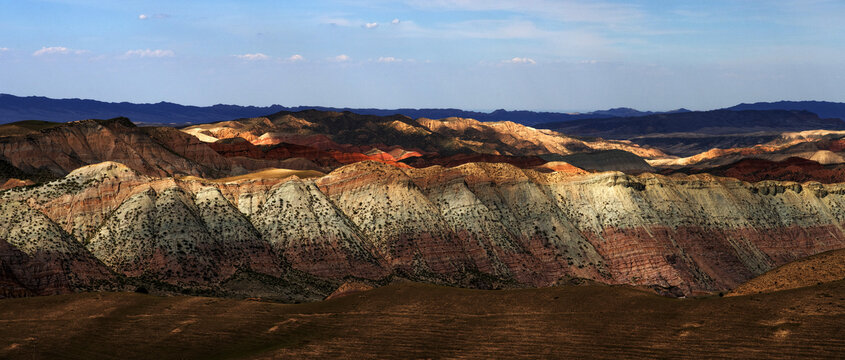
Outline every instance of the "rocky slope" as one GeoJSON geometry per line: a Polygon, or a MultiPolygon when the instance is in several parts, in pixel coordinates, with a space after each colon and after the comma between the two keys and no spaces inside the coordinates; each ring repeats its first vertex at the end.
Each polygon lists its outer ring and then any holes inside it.
{"type": "Polygon", "coordinates": [[[273,145],[283,143],[309,146],[321,150],[367,153],[373,149],[391,153],[395,161],[411,156],[420,156],[427,153],[448,156],[458,153],[474,153],[498,155],[534,155],[554,153],[561,154],[598,150],[619,149],[650,158],[665,156],[660,150],[644,148],[626,141],[585,140],[573,138],[553,131],[536,129],[511,122],[494,122],[486,123],[471,119],[451,118],[436,120],[421,118],[415,120],[401,115],[383,116],[360,115],[348,112],[325,112],[313,110],[296,112],[282,112],[265,117],[245,119],[186,127],[183,131],[207,142],[215,142],[221,139],[243,138],[255,145],[273,145]],[[417,152],[396,157],[392,152],[398,148],[402,151],[417,152]]]}
{"type": "Polygon", "coordinates": [[[653,172],[656,170],[639,156],[622,150],[607,150],[590,153],[571,154],[557,158],[562,161],[585,170],[610,171],[621,171],[627,173],[634,173],[653,172]]]}
{"type": "Polygon", "coordinates": [[[749,147],[715,148],[687,157],[679,158],[652,159],[647,160],[652,166],[667,168],[680,168],[684,167],[702,169],[727,165],[747,158],[764,159],[772,161],[781,161],[793,157],[797,157],[818,162],[824,165],[840,164],[845,163],[845,132],[840,131],[814,130],[813,131],[791,132],[782,133],[772,140],[749,147]]]}
{"type": "Polygon", "coordinates": [[[705,173],[731,177],[746,181],[778,180],[783,181],[818,181],[824,183],[837,183],[845,181],[845,131],[812,130],[808,131],[781,133],[773,140],[750,147],[720,149],[716,148],[686,158],[664,159],[649,159],[648,162],[664,174],[679,173],[705,173]]]}
{"type": "Polygon", "coordinates": [[[4,182],[9,178],[43,180],[61,177],[81,167],[106,161],[118,162],[141,174],[158,177],[178,175],[192,175],[206,177],[220,177],[241,174],[270,167],[309,170],[324,170],[319,166],[294,156],[280,157],[265,157],[253,159],[242,156],[228,157],[220,154],[215,148],[191,135],[170,127],[137,127],[125,117],[106,120],[86,120],[67,123],[40,123],[9,124],[0,126],[0,177],[4,182]]]}
{"type": "Polygon", "coordinates": [[[664,171],[664,173],[704,173],[735,178],[743,181],[756,182],[767,180],[789,181],[800,182],[814,181],[824,183],[840,183],[845,182],[845,168],[841,165],[823,165],[818,162],[798,157],[793,157],[780,161],[772,161],[763,159],[751,158],[743,159],[732,164],[705,169],[687,168],[664,171]]]}
{"type": "Polygon", "coordinates": [[[227,161],[204,144],[192,137],[171,128],[138,128],[127,119],[119,118],[110,120],[86,120],[64,124],[23,135],[18,134],[0,137],[0,156],[17,168],[27,172],[48,171],[55,175],[62,176],[79,167],[104,161],[114,161],[122,163],[145,174],[159,176],[164,176],[176,173],[185,173],[199,175],[214,174],[227,168],[227,161]]]}
{"type": "Polygon", "coordinates": [[[646,158],[664,157],[663,153],[657,149],[640,147],[627,141],[618,141],[598,139],[587,140],[570,137],[562,133],[544,129],[537,129],[511,122],[481,122],[473,119],[457,118],[448,118],[436,120],[422,118],[416,120],[422,125],[439,134],[464,140],[470,143],[476,142],[481,143],[475,152],[511,155],[565,154],[603,150],[624,150],[646,158]]]}
{"type": "Polygon", "coordinates": [[[86,243],[87,249],[112,269],[129,276],[140,276],[145,275],[173,283],[185,283],[195,285],[206,285],[219,282],[232,276],[239,268],[248,269],[268,275],[279,276],[282,272],[279,259],[240,212],[224,199],[220,191],[214,188],[205,188],[192,195],[174,184],[159,193],[151,188],[127,199],[115,210],[86,243]]]}
{"type": "Polygon", "coordinates": [[[329,171],[346,164],[369,160],[377,161],[400,167],[440,165],[456,165],[472,161],[506,161],[526,168],[542,164],[543,160],[533,155],[620,149],[650,158],[658,158],[665,155],[658,150],[644,148],[625,141],[580,140],[547,130],[539,130],[514,123],[482,123],[471,119],[415,120],[399,115],[383,117],[309,110],[294,113],[283,112],[264,117],[193,126],[182,130],[169,127],[138,127],[125,117],[106,120],[86,120],[63,123],[28,121],[0,125],[0,184],[7,188],[23,184],[28,180],[38,182],[59,178],[80,167],[107,161],[118,162],[143,175],[158,177],[191,175],[208,178],[217,178],[243,174],[267,168],[329,171]]]}
{"type": "Polygon", "coordinates": [[[2,201],[0,205],[0,297],[15,297],[31,295],[49,295],[65,293],[78,289],[90,289],[109,282],[113,276],[108,269],[79,243],[43,214],[22,203],[14,201],[2,201]]]}
{"type": "Polygon", "coordinates": [[[772,270],[741,285],[732,291],[728,296],[736,296],[778,291],[818,285],[845,279],[845,249],[840,249],[819,254],[806,258],[791,262],[772,270]]]}
{"type": "MultiPolygon", "coordinates": [[[[153,278],[176,286],[215,287],[246,271],[275,279],[316,276],[339,285],[346,277],[379,280],[391,275],[438,283],[485,288],[509,286],[547,286],[573,278],[588,278],[603,282],[643,285],[677,295],[730,289],[759,274],[790,261],[824,251],[845,247],[845,186],[767,181],[754,184],[708,175],[626,175],[619,172],[587,173],[563,163],[535,170],[521,169],[508,164],[470,163],[451,168],[406,169],[369,161],[344,166],[322,177],[312,179],[251,176],[224,182],[200,179],[148,178],[114,162],[83,168],[62,179],[34,187],[18,188],[2,192],[2,204],[16,204],[1,214],[7,222],[25,213],[44,214],[33,218],[73,237],[81,252],[91,254],[113,271],[128,276],[153,278]]],[[[87,276],[87,267],[70,269],[74,277],[87,276]]]]}

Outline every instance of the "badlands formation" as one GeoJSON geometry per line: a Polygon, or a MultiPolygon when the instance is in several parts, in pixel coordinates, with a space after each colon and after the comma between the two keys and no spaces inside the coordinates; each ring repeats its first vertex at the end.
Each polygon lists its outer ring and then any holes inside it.
{"type": "Polygon", "coordinates": [[[841,131],[814,131],[783,134],[769,143],[746,149],[713,150],[687,158],[671,157],[659,149],[621,140],[578,138],[508,122],[485,123],[464,118],[412,119],[399,115],[384,117],[308,110],[187,127],[139,127],[124,118],[66,123],[24,122],[0,126],[0,173],[6,190],[0,191],[0,275],[5,297],[59,293],[91,289],[118,289],[307,301],[325,298],[341,285],[379,286],[401,279],[475,288],[543,287],[582,281],[643,286],[665,295],[678,296],[727,291],[774,268],[811,255],[845,247],[845,221],[841,131]]]}
{"type": "Polygon", "coordinates": [[[27,231],[27,235],[3,242],[5,264],[2,280],[16,282],[19,293],[48,294],[101,286],[106,280],[139,283],[158,289],[186,289],[248,296],[266,293],[268,287],[293,284],[303,292],[286,300],[321,298],[347,279],[375,282],[397,277],[443,284],[483,288],[551,286],[570,278],[584,278],[611,284],[643,285],[673,296],[728,290],[781,264],[824,251],[845,247],[844,219],[845,186],[768,181],[755,184],[703,174],[690,176],[628,175],[618,172],[595,173],[522,169],[506,164],[471,163],[451,168],[406,169],[370,160],[343,166],[319,178],[243,178],[228,182],[191,178],[147,177],[119,163],[109,162],[83,167],[60,179],[35,186],[13,188],[2,193],[4,231],[27,231]],[[46,270],[18,276],[28,268],[23,262],[37,264],[46,270]]]}

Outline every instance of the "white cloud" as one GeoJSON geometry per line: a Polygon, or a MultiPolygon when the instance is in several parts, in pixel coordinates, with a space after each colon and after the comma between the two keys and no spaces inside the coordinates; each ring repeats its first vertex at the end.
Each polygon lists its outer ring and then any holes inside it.
{"type": "Polygon", "coordinates": [[[0,47],[0,52],[4,52],[9,51],[9,48],[5,47],[0,47]]]}
{"type": "Polygon", "coordinates": [[[514,57],[514,58],[504,61],[508,63],[519,64],[536,64],[536,61],[530,58],[526,57],[514,57]]]}
{"type": "Polygon", "coordinates": [[[304,61],[305,59],[302,55],[298,54],[295,54],[287,58],[288,61],[293,62],[304,61]]]}
{"type": "Polygon", "coordinates": [[[75,54],[77,55],[89,52],[86,50],[76,50],[65,47],[43,47],[32,54],[34,56],[40,56],[56,54],[75,54]]]}
{"type": "Polygon", "coordinates": [[[138,17],[139,20],[158,19],[165,19],[170,17],[170,15],[169,14],[161,13],[156,13],[151,15],[145,14],[140,14],[138,17]]]}
{"type": "Polygon", "coordinates": [[[582,60],[581,59],[580,64],[597,64],[598,62],[597,60],[593,59],[590,59],[586,60],[582,60]]]}
{"type": "Polygon", "coordinates": [[[377,60],[377,62],[382,63],[402,62],[402,59],[398,59],[394,57],[379,57],[377,60]]]}
{"type": "Polygon", "coordinates": [[[176,54],[171,50],[164,50],[158,49],[154,50],[148,49],[139,49],[137,50],[131,50],[127,51],[124,55],[126,57],[150,57],[154,58],[171,57],[176,54]]]}
{"type": "Polygon", "coordinates": [[[395,25],[400,23],[400,20],[397,18],[396,18],[391,21],[392,22],[390,23],[395,25]]]}
{"type": "Polygon", "coordinates": [[[378,27],[378,23],[376,22],[371,22],[373,23],[368,23],[364,24],[364,27],[368,29],[372,29],[378,27]]]}
{"type": "Polygon", "coordinates": [[[332,60],[339,62],[344,62],[349,60],[351,58],[345,54],[341,54],[332,58],[332,60]]]}
{"type": "Polygon", "coordinates": [[[247,54],[237,55],[234,56],[240,59],[249,61],[262,60],[266,60],[270,58],[269,56],[262,53],[255,53],[251,54],[247,54]]]}

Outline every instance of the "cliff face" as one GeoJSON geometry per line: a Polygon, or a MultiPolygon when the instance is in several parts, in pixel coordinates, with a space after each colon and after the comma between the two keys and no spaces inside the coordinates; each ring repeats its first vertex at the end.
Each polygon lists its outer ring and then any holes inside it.
{"type": "MultiPolygon", "coordinates": [[[[633,176],[617,172],[587,173],[576,171],[525,170],[506,164],[471,163],[452,168],[405,169],[374,162],[362,162],[344,166],[321,178],[245,179],[228,182],[144,178],[114,164],[101,165],[44,185],[3,192],[3,204],[19,204],[2,214],[8,219],[22,212],[39,214],[57,230],[72,234],[87,250],[114,271],[131,276],[146,274],[174,284],[212,284],[224,281],[241,269],[279,277],[292,270],[338,281],[348,276],[377,280],[392,274],[432,282],[481,287],[506,285],[547,286],[575,276],[610,283],[654,286],[676,294],[729,289],[780,264],[820,252],[845,247],[845,186],[767,181],[754,184],[709,175],[667,176],[648,174],[633,176]],[[77,186],[64,185],[71,178],[77,186]]],[[[25,247],[11,243],[11,247],[25,252],[25,247]]]]}

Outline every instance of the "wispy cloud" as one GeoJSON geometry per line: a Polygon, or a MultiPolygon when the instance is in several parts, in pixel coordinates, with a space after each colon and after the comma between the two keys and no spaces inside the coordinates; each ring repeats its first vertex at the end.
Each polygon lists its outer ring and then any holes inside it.
{"type": "Polygon", "coordinates": [[[446,32],[451,36],[471,38],[504,39],[531,39],[554,36],[555,32],[544,30],[539,28],[531,21],[480,20],[479,20],[474,20],[450,24],[441,29],[446,32]]]}
{"type": "Polygon", "coordinates": [[[0,47],[0,52],[5,52],[10,50],[9,48],[5,47],[0,47]]]}
{"type": "Polygon", "coordinates": [[[344,62],[349,60],[350,58],[349,56],[345,54],[341,54],[330,59],[337,62],[344,62]]]}
{"type": "Polygon", "coordinates": [[[287,58],[287,61],[291,62],[295,62],[304,61],[305,59],[302,55],[298,54],[295,54],[287,58]]]}
{"type": "Polygon", "coordinates": [[[372,29],[378,27],[379,24],[376,22],[369,22],[371,23],[366,23],[362,26],[368,29],[372,29]]]}
{"type": "Polygon", "coordinates": [[[388,57],[379,57],[376,61],[380,63],[391,63],[404,61],[401,59],[390,56],[388,57]]]}
{"type": "Polygon", "coordinates": [[[324,17],[319,19],[319,23],[326,24],[334,26],[341,26],[343,27],[354,26],[354,22],[348,19],[340,17],[324,17]]]}
{"type": "Polygon", "coordinates": [[[614,24],[633,21],[645,16],[638,6],[598,1],[576,0],[527,0],[521,1],[499,0],[407,0],[410,5],[419,8],[470,11],[504,11],[529,15],[569,22],[578,22],[614,24]]]}
{"type": "Polygon", "coordinates": [[[249,54],[250,53],[246,54],[236,55],[234,56],[242,60],[253,61],[262,60],[266,60],[270,58],[268,55],[261,53],[255,53],[249,54]]]}
{"type": "Polygon", "coordinates": [[[465,21],[441,24],[431,27],[422,27],[411,21],[401,22],[400,31],[401,35],[412,37],[423,37],[457,39],[461,38],[478,39],[500,39],[504,40],[511,39],[553,39],[570,38],[572,34],[578,32],[577,30],[549,30],[538,27],[534,22],[525,20],[469,20],[465,21]]]}
{"type": "Polygon", "coordinates": [[[41,56],[59,54],[65,55],[66,54],[77,54],[75,55],[83,54],[89,52],[86,50],[77,50],[64,47],[56,46],[58,47],[43,47],[32,54],[34,56],[41,56]]]}
{"type": "Polygon", "coordinates": [[[514,58],[507,60],[503,61],[507,63],[518,64],[536,64],[536,60],[526,57],[514,57],[514,58]]]}
{"type": "Polygon", "coordinates": [[[128,58],[130,57],[153,58],[173,57],[176,54],[171,50],[167,50],[157,49],[153,50],[149,49],[140,49],[136,50],[128,50],[123,56],[128,58]]]}
{"type": "Polygon", "coordinates": [[[396,18],[392,20],[391,23],[391,24],[396,25],[400,23],[400,20],[397,18],[396,18]]]}
{"type": "Polygon", "coordinates": [[[142,14],[138,15],[138,19],[140,20],[159,19],[165,19],[170,17],[170,15],[168,14],[160,13],[156,13],[154,14],[142,14]]]}

